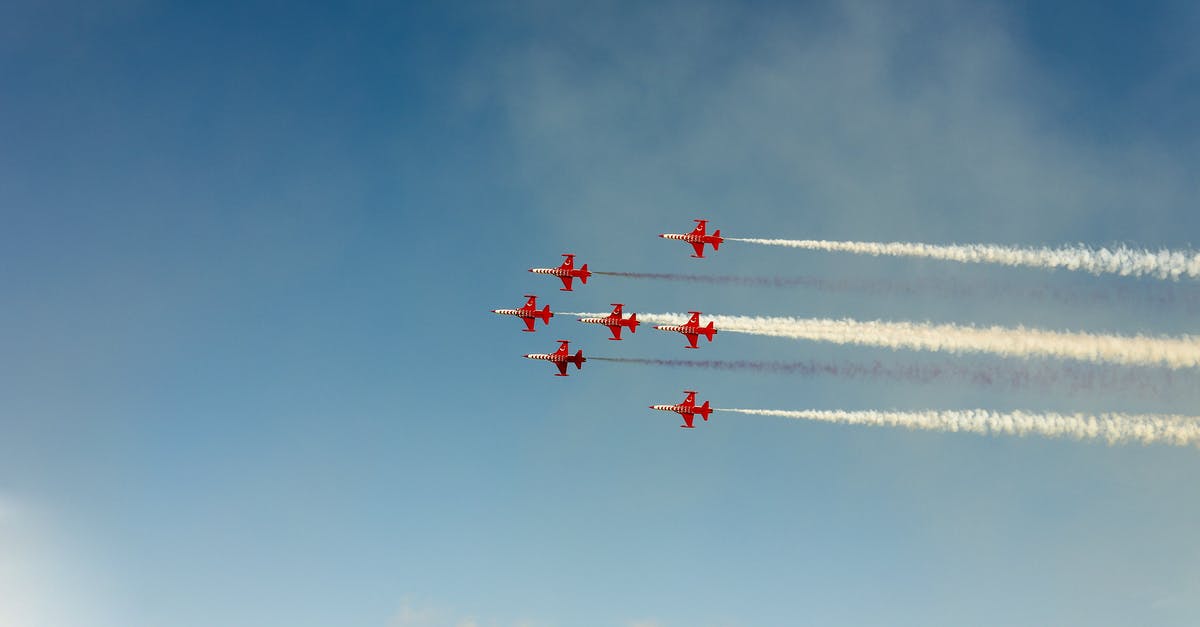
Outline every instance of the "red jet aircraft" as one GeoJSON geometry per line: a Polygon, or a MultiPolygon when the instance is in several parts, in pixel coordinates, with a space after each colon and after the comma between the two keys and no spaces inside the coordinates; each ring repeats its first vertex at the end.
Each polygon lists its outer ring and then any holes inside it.
{"type": "Polygon", "coordinates": [[[697,225],[691,233],[685,234],[660,234],[659,237],[669,239],[686,241],[691,244],[695,251],[693,258],[704,258],[704,244],[711,244],[714,251],[719,250],[719,245],[725,241],[720,235],[720,230],[718,229],[711,235],[706,235],[706,226],[707,220],[700,219],[696,219],[697,225]]]}
{"type": "Polygon", "coordinates": [[[599,324],[607,326],[610,330],[613,337],[609,338],[611,340],[621,340],[621,327],[628,327],[631,333],[635,333],[639,323],[636,318],[636,314],[630,314],[629,319],[622,319],[622,312],[623,304],[617,303],[613,303],[614,309],[610,316],[591,318],[582,318],[577,320],[583,323],[599,324]]]}
{"type": "Polygon", "coordinates": [[[518,309],[502,309],[492,310],[493,313],[505,315],[510,315],[518,317],[523,320],[527,327],[524,331],[532,333],[535,329],[535,319],[541,319],[543,323],[548,325],[550,319],[553,315],[548,304],[540,312],[537,308],[535,295],[525,295],[528,300],[525,305],[518,309]]]}
{"type": "Polygon", "coordinates": [[[559,373],[553,376],[568,376],[567,371],[568,364],[572,363],[576,365],[578,370],[582,368],[582,363],[586,361],[581,349],[573,356],[569,354],[569,341],[565,340],[559,340],[560,346],[558,350],[551,354],[528,354],[524,355],[525,358],[550,361],[558,368],[559,373]]]}
{"type": "Polygon", "coordinates": [[[698,335],[704,335],[711,344],[714,334],[718,333],[711,321],[705,326],[700,326],[699,319],[701,312],[691,311],[692,316],[686,324],[682,325],[656,325],[652,328],[665,331],[674,331],[684,334],[687,338],[690,344],[686,348],[697,349],[698,335]]]}
{"type": "Polygon", "coordinates": [[[573,278],[579,278],[584,285],[592,273],[589,272],[587,264],[585,264],[579,269],[574,268],[574,254],[563,254],[562,256],[566,258],[562,265],[557,268],[532,268],[528,270],[533,273],[554,275],[560,278],[565,286],[559,291],[572,291],[572,282],[573,278]]]}
{"type": "Polygon", "coordinates": [[[648,407],[655,410],[676,412],[680,414],[686,424],[680,425],[681,428],[694,428],[693,423],[695,415],[699,414],[706,422],[712,410],[709,405],[709,401],[705,401],[702,406],[696,406],[695,401],[696,391],[684,390],[687,395],[685,399],[682,403],[671,405],[652,405],[648,407]]]}

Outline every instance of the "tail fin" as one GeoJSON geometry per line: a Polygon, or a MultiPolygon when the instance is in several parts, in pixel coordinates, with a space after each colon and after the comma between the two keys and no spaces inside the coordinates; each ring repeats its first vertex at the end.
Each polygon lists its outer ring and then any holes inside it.
{"type": "Polygon", "coordinates": [[[582,349],[579,349],[575,355],[575,360],[574,362],[577,367],[577,369],[582,370],[582,364],[585,360],[582,349]]]}
{"type": "Polygon", "coordinates": [[[714,251],[719,250],[719,246],[722,240],[721,241],[720,229],[717,229],[713,234],[717,239],[712,242],[712,244],[714,251]]]}
{"type": "Polygon", "coordinates": [[[709,401],[705,401],[701,406],[696,408],[697,413],[700,413],[705,421],[707,421],[710,413],[712,411],[709,405],[709,401]]]}
{"type": "Polygon", "coordinates": [[[590,274],[588,270],[588,264],[585,263],[581,268],[582,272],[580,278],[583,284],[586,284],[590,274]]]}
{"type": "Polygon", "coordinates": [[[636,329],[639,323],[636,318],[636,313],[632,313],[634,314],[630,314],[629,321],[630,322],[629,327],[631,333],[636,333],[636,329]]]}
{"type": "Polygon", "coordinates": [[[713,335],[717,332],[714,327],[714,322],[710,321],[707,326],[702,329],[707,339],[711,342],[713,339],[713,335]]]}
{"type": "Polygon", "coordinates": [[[543,309],[539,314],[543,322],[548,325],[550,319],[553,315],[548,304],[543,309]]]}

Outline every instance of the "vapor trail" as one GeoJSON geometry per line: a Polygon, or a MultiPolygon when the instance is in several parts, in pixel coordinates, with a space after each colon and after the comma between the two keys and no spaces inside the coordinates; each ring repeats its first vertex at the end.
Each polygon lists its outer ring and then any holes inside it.
{"type": "MultiPolygon", "coordinates": [[[[1188,335],[1173,337],[1127,336],[1051,331],[1024,328],[982,327],[924,323],[781,317],[715,316],[703,317],[712,320],[720,331],[847,344],[878,346],[890,348],[960,353],[978,352],[1010,357],[1049,357],[1101,363],[1144,366],[1163,366],[1175,369],[1200,367],[1200,336],[1188,335]]],[[[686,319],[687,315],[676,313],[639,313],[639,320],[654,324],[674,324],[686,319]]],[[[598,316],[605,314],[587,313],[568,313],[565,315],[598,316]]]]}
{"type": "Polygon", "coordinates": [[[1016,286],[1000,281],[962,281],[940,277],[895,280],[887,279],[829,279],[807,276],[753,276],[593,271],[593,274],[633,279],[747,287],[802,288],[828,293],[865,293],[891,295],[933,294],[944,297],[1011,299],[1022,298],[1038,302],[1050,300],[1070,305],[1112,305],[1134,301],[1161,306],[1181,303],[1193,312],[1200,310],[1200,292],[1192,289],[1193,285],[1143,283],[1132,285],[1082,287],[1074,286],[1016,286]]]}
{"type": "Polygon", "coordinates": [[[720,408],[715,411],[859,425],[892,426],[935,431],[1014,435],[1021,436],[1032,434],[1045,436],[1106,441],[1109,445],[1128,442],[1161,443],[1182,446],[1200,443],[1200,417],[1175,415],[1106,413],[1094,415],[1078,413],[1072,414],[1017,412],[1004,413],[982,410],[900,412],[896,411],[839,411],[807,410],[797,411],[727,408],[720,408]]]}
{"type": "Polygon", "coordinates": [[[1177,383],[1184,389],[1195,389],[1200,380],[1188,377],[1180,379],[1173,371],[1152,371],[1088,365],[1037,366],[1001,364],[997,365],[982,365],[902,363],[888,363],[878,360],[864,362],[807,360],[801,361],[713,360],[599,357],[589,356],[590,360],[637,365],[790,375],[805,377],[834,377],[851,380],[877,380],[906,383],[927,384],[938,382],[953,382],[1015,390],[1031,388],[1046,390],[1061,389],[1070,392],[1137,392],[1147,396],[1159,397],[1175,389],[1177,383]]]}
{"type": "Polygon", "coordinates": [[[713,285],[728,285],[774,287],[810,287],[830,291],[842,291],[855,288],[843,282],[831,281],[809,277],[775,277],[720,275],[707,275],[668,273],[623,272],[593,271],[593,274],[636,279],[642,279],[697,283],[713,285]]]}
{"type": "Polygon", "coordinates": [[[984,263],[1045,268],[1060,268],[1097,274],[1116,274],[1124,276],[1153,276],[1161,279],[1200,278],[1200,253],[1187,250],[1165,250],[1153,251],[1122,246],[1111,250],[1104,248],[1097,249],[1081,246],[1057,248],[1028,248],[983,244],[953,245],[937,245],[903,242],[871,242],[737,238],[726,237],[726,241],[733,241],[816,250],[849,252],[877,256],[895,256],[918,257],[972,263],[984,263]]]}

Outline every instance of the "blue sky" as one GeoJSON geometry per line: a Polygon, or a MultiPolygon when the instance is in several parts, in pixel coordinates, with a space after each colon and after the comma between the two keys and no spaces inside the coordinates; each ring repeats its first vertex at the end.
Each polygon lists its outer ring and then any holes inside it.
{"type": "MultiPolygon", "coordinates": [[[[1179,247],[1197,245],[1200,150],[1200,12],[1186,3],[918,3],[906,9],[874,2],[477,5],[111,2],[103,6],[19,1],[0,8],[0,218],[0,620],[22,625],[465,625],[1090,624],[1194,625],[1200,618],[1200,456],[1193,450],[859,428],[720,414],[690,433],[645,405],[678,400],[687,387],[721,407],[1196,412],[1200,391],[1190,372],[1166,395],[997,389],[658,369],[593,362],[566,380],[519,355],[550,350],[561,336],[593,355],[686,358],[681,338],[643,330],[620,344],[560,317],[533,335],[487,312],[535,293],[556,310],[598,311],[619,300],[630,310],[853,317],[1150,333],[1194,333],[1196,312],[1137,299],[1102,308],[998,297],[956,298],[644,283],[600,276],[570,295],[527,271],[573,251],[593,269],[967,282],[1078,289],[1140,288],[1148,281],[734,246],[701,261],[653,236],[706,216],[728,236],[1179,247]]],[[[941,356],[725,335],[696,352],[713,359],[816,359],[948,364],[941,356]]],[[[953,360],[986,366],[1006,362],[971,356],[953,360]]]]}

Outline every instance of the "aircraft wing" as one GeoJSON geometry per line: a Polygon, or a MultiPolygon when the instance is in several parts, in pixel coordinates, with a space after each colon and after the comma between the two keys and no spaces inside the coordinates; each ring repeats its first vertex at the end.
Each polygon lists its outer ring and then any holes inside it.
{"type": "Polygon", "coordinates": [[[531,332],[535,330],[535,319],[532,317],[523,317],[522,319],[525,323],[527,327],[527,330],[531,332]]]}
{"type": "Polygon", "coordinates": [[[567,376],[567,366],[568,364],[564,361],[557,362],[553,362],[559,370],[560,376],[567,376]]]}
{"type": "Polygon", "coordinates": [[[573,277],[569,276],[560,276],[561,281],[562,281],[564,286],[563,291],[572,291],[572,285],[573,277]]]}
{"type": "Polygon", "coordinates": [[[694,414],[690,413],[680,413],[685,422],[686,428],[694,428],[693,424],[694,418],[694,414]]]}
{"type": "Polygon", "coordinates": [[[618,323],[618,325],[608,325],[608,327],[612,333],[613,337],[612,339],[617,340],[621,340],[621,327],[618,323]]]}
{"type": "Polygon", "coordinates": [[[690,344],[690,348],[697,348],[698,334],[694,333],[687,333],[685,334],[690,344]]]}
{"type": "Polygon", "coordinates": [[[690,242],[695,251],[696,257],[703,258],[704,246],[704,242],[690,242]]]}

